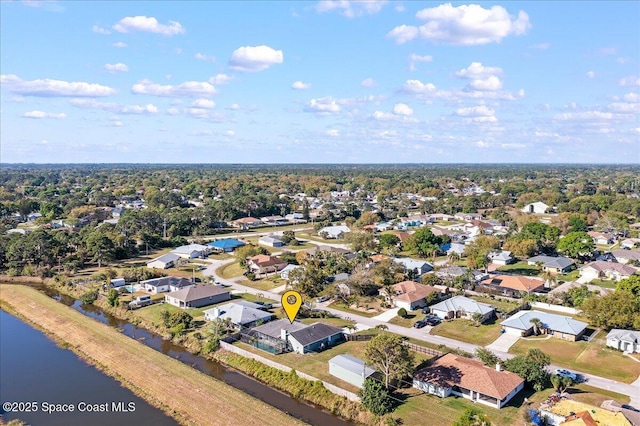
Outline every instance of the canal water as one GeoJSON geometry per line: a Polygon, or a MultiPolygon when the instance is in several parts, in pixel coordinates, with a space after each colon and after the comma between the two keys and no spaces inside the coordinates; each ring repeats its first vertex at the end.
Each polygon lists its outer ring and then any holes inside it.
{"type": "Polygon", "coordinates": [[[3,407],[0,412],[5,420],[20,419],[33,426],[44,425],[50,426],[87,425],[101,426],[120,425],[130,425],[168,426],[178,425],[175,421],[122,386],[114,379],[104,374],[78,357],[72,352],[59,347],[44,334],[5,312],[0,310],[0,401],[3,407]],[[42,410],[51,409],[47,404],[66,404],[67,411],[73,405],[74,412],[59,412],[48,414],[42,410]],[[90,412],[88,408],[108,409],[109,411],[90,412]],[[13,407],[4,407],[12,402],[13,407]],[[125,409],[134,411],[112,411],[125,409]]]}
{"type": "MultiPolygon", "coordinates": [[[[135,339],[156,350],[181,361],[258,399],[286,413],[311,425],[332,426],[343,426],[351,424],[345,420],[323,410],[319,407],[298,400],[286,394],[269,387],[254,379],[229,368],[217,362],[190,353],[183,348],[152,333],[113,316],[105,312],[99,307],[83,303],[49,288],[38,287],[43,291],[60,302],[94,319],[119,329],[123,334],[135,339]]],[[[2,314],[27,327],[52,344],[55,349],[61,350],[41,333],[18,320],[3,312],[2,314]]],[[[4,396],[5,380],[4,373],[5,361],[1,360],[3,370],[0,380],[2,391],[2,402],[7,400],[4,396]]],[[[30,364],[21,361],[19,357],[16,365],[24,369],[29,368],[30,364]]],[[[84,366],[87,365],[70,351],[62,351],[68,353],[84,366]]],[[[3,350],[6,342],[3,323],[3,330],[1,338],[3,350]]],[[[127,421],[118,425],[142,425],[147,423],[131,423],[127,421]]],[[[65,423],[71,425],[84,423],[65,423]]],[[[38,360],[47,360],[45,356],[38,360]]],[[[13,418],[6,415],[7,419],[13,418]]],[[[164,423],[152,423],[160,425],[164,423]]],[[[99,372],[104,377],[109,378],[99,372]]]]}

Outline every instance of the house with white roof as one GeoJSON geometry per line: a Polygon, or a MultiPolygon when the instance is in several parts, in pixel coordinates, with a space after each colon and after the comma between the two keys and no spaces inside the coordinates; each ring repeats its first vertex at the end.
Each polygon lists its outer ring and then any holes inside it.
{"type": "Polygon", "coordinates": [[[325,239],[338,239],[343,237],[343,236],[351,231],[349,227],[344,225],[338,225],[334,226],[329,226],[321,228],[318,232],[318,234],[325,239]]]}
{"type": "Polygon", "coordinates": [[[547,212],[550,208],[551,207],[542,202],[536,202],[525,205],[521,210],[521,211],[525,213],[538,214],[543,214],[547,212]]]}
{"type": "Polygon", "coordinates": [[[284,244],[280,238],[280,237],[275,235],[271,235],[269,236],[263,236],[259,238],[258,243],[264,245],[272,247],[282,247],[284,244]]]}
{"type": "Polygon", "coordinates": [[[606,342],[607,346],[623,351],[632,353],[633,352],[640,353],[640,331],[616,329],[612,329],[606,336],[606,342]]]}
{"type": "Polygon", "coordinates": [[[204,311],[205,320],[212,321],[218,318],[224,320],[229,319],[231,323],[238,327],[251,327],[258,323],[262,323],[272,320],[273,314],[263,310],[264,306],[246,301],[238,301],[224,304],[204,311]]]}
{"type": "Polygon", "coordinates": [[[357,387],[362,388],[364,384],[364,380],[374,374],[376,370],[366,365],[365,361],[347,354],[339,354],[329,360],[329,373],[334,376],[357,387]]]}
{"type": "Polygon", "coordinates": [[[165,254],[154,259],[146,263],[147,268],[156,269],[167,269],[172,267],[176,265],[177,261],[182,257],[172,252],[165,254]]]}
{"type": "Polygon", "coordinates": [[[392,258],[393,262],[398,263],[403,265],[407,271],[414,271],[416,274],[414,278],[419,279],[422,275],[427,273],[433,270],[433,266],[429,263],[423,260],[406,257],[399,257],[397,258],[392,258]]]}
{"type": "Polygon", "coordinates": [[[478,313],[482,315],[481,323],[489,319],[495,315],[495,309],[493,306],[483,303],[477,302],[476,300],[462,296],[456,296],[431,306],[431,312],[442,319],[465,318],[471,320],[474,314],[478,313]]]}
{"type": "Polygon", "coordinates": [[[512,253],[509,251],[502,250],[504,251],[496,251],[489,253],[488,257],[493,264],[500,265],[505,265],[510,264],[515,262],[516,260],[512,253]]]}
{"type": "Polygon", "coordinates": [[[555,273],[566,273],[570,271],[575,267],[575,262],[571,259],[566,257],[558,256],[560,257],[553,256],[539,255],[527,259],[528,265],[536,265],[540,264],[544,272],[545,271],[549,271],[555,273]]]}
{"type": "Polygon", "coordinates": [[[537,318],[542,324],[541,329],[554,337],[564,340],[575,341],[579,340],[587,328],[588,324],[584,322],[576,320],[570,317],[562,315],[533,310],[522,310],[502,322],[502,328],[506,333],[519,336],[527,336],[533,333],[534,325],[531,321],[537,318]]]}
{"type": "Polygon", "coordinates": [[[209,246],[193,243],[195,244],[184,245],[171,250],[171,252],[183,258],[188,259],[203,258],[207,256],[211,253],[212,248],[209,246]]]}

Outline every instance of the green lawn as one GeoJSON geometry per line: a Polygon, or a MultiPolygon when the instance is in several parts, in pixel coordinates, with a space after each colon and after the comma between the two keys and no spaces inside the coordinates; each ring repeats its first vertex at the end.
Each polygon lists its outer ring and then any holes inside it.
{"type": "Polygon", "coordinates": [[[299,320],[305,324],[313,324],[319,322],[330,325],[336,327],[341,328],[345,327],[349,325],[353,325],[356,323],[353,321],[351,321],[340,318],[307,318],[299,320]]]}
{"type": "Polygon", "coordinates": [[[270,291],[277,287],[282,286],[280,285],[286,284],[286,280],[275,278],[257,280],[253,281],[245,279],[238,281],[239,284],[264,291],[270,291]]]}
{"type": "Polygon", "coordinates": [[[199,308],[182,309],[167,303],[159,303],[132,311],[137,316],[150,323],[162,324],[161,312],[166,309],[169,313],[180,312],[187,312],[196,320],[204,320],[204,315],[203,311],[210,308],[210,306],[199,308]]]}
{"type": "Polygon", "coordinates": [[[519,303],[510,301],[506,299],[498,298],[493,299],[490,297],[472,295],[470,298],[482,303],[488,304],[492,306],[505,312],[509,312],[516,308],[520,305],[519,303]]]}
{"type": "Polygon", "coordinates": [[[615,289],[618,283],[618,282],[614,280],[610,280],[594,279],[588,284],[600,286],[606,288],[615,289]]]}
{"type": "Polygon", "coordinates": [[[528,265],[526,261],[522,261],[509,265],[501,266],[496,270],[504,272],[508,272],[521,275],[530,276],[537,276],[541,272],[540,268],[534,265],[528,265]]]}
{"type": "Polygon", "coordinates": [[[242,267],[241,267],[239,263],[235,262],[221,267],[216,270],[216,274],[226,279],[242,276],[246,270],[242,267]]]}
{"type": "Polygon", "coordinates": [[[500,336],[500,325],[497,321],[493,323],[487,323],[477,326],[471,321],[464,319],[457,319],[450,321],[444,321],[440,324],[432,328],[430,334],[437,335],[484,346],[490,344],[500,336]]]}
{"type": "Polygon", "coordinates": [[[305,233],[296,233],[296,238],[302,239],[304,240],[306,239],[322,243],[338,244],[342,244],[347,242],[343,239],[328,239],[326,240],[318,236],[305,233]]]}
{"type": "Polygon", "coordinates": [[[382,312],[368,312],[357,310],[351,308],[341,301],[335,301],[329,305],[330,308],[357,315],[368,317],[373,317],[378,315],[382,312]]]}
{"type": "Polygon", "coordinates": [[[556,338],[551,338],[546,340],[520,340],[511,347],[509,352],[518,355],[525,355],[530,348],[537,348],[550,355],[552,363],[568,368],[573,369],[619,381],[630,383],[637,379],[640,374],[640,363],[633,360],[614,350],[594,341],[590,342],[581,341],[577,342],[564,341],[556,338]]]}
{"type": "Polygon", "coordinates": [[[413,324],[420,320],[424,319],[425,316],[421,310],[407,311],[407,316],[403,318],[397,315],[389,321],[390,324],[399,325],[405,327],[409,327],[407,328],[413,327],[413,324]]]}

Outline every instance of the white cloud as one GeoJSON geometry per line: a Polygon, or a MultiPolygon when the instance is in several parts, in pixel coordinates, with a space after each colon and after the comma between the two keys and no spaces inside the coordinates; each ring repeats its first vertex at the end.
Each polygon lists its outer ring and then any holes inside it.
{"type": "Polygon", "coordinates": [[[147,32],[161,34],[167,36],[171,36],[179,34],[184,34],[185,30],[179,22],[173,21],[169,21],[168,25],[160,24],[156,18],[144,16],[136,16],[134,17],[126,17],[117,22],[113,27],[114,30],[121,33],[142,32],[147,32]]]}
{"type": "Polygon", "coordinates": [[[181,113],[180,109],[174,107],[170,107],[172,108],[167,109],[167,114],[173,116],[178,115],[181,113]]]}
{"type": "Polygon", "coordinates": [[[640,103],[634,102],[615,102],[609,104],[608,107],[609,110],[612,111],[625,114],[640,114],[640,103]]]}
{"type": "Polygon", "coordinates": [[[496,91],[502,88],[502,82],[498,77],[494,76],[490,76],[489,78],[473,80],[469,83],[469,87],[475,90],[482,91],[496,91]]]}
{"type": "Polygon", "coordinates": [[[215,56],[210,56],[200,53],[196,53],[194,56],[194,58],[202,61],[211,62],[215,62],[216,59],[215,56]]]}
{"type": "Polygon", "coordinates": [[[416,67],[416,63],[421,62],[432,62],[433,58],[431,55],[423,55],[411,54],[409,58],[409,70],[411,71],[415,71],[416,67]]]}
{"type": "Polygon", "coordinates": [[[155,105],[151,104],[141,105],[122,106],[118,112],[124,114],[154,114],[158,113],[158,109],[155,105]]]}
{"type": "Polygon", "coordinates": [[[404,5],[398,4],[400,5],[396,5],[394,9],[397,12],[404,12],[405,10],[405,9],[404,5]]]}
{"type": "Polygon", "coordinates": [[[40,119],[48,118],[53,119],[63,119],[67,117],[65,113],[49,113],[41,111],[35,110],[34,111],[26,112],[21,116],[25,118],[40,119]]]}
{"type": "Polygon", "coordinates": [[[217,91],[213,85],[207,82],[190,81],[184,82],[178,85],[163,85],[157,84],[145,79],[133,85],[131,91],[135,94],[140,94],[165,97],[205,97],[213,95],[217,93],[217,91]]]}
{"type": "Polygon", "coordinates": [[[552,45],[549,43],[538,43],[540,44],[536,44],[529,46],[530,49],[543,50],[547,50],[552,45]]]}
{"type": "Polygon", "coordinates": [[[407,105],[403,103],[399,103],[395,104],[393,109],[393,113],[397,115],[408,116],[412,115],[414,110],[407,105]]]}
{"type": "Polygon", "coordinates": [[[374,14],[379,12],[388,1],[389,0],[322,0],[316,5],[316,10],[321,13],[333,11],[337,11],[344,16],[350,18],[361,16],[365,14],[374,14]]]}
{"type": "Polygon", "coordinates": [[[490,146],[490,144],[481,140],[480,140],[476,142],[476,146],[480,147],[481,148],[486,148],[490,146]]]}
{"type": "Polygon", "coordinates": [[[229,61],[229,67],[237,71],[252,72],[256,72],[268,69],[271,65],[283,63],[283,50],[277,50],[265,45],[261,45],[259,46],[246,46],[238,48],[233,52],[229,61]]]}
{"type": "Polygon", "coordinates": [[[124,126],[123,122],[119,120],[115,120],[111,122],[111,125],[114,127],[120,127],[124,126]]]}
{"type": "Polygon", "coordinates": [[[231,130],[227,130],[224,132],[225,136],[230,137],[234,137],[236,135],[235,131],[231,130]]]}
{"type": "Polygon", "coordinates": [[[614,118],[614,114],[610,112],[594,111],[584,111],[580,112],[569,112],[556,114],[553,119],[566,121],[571,120],[609,120],[614,118]]]}
{"type": "Polygon", "coordinates": [[[377,86],[377,82],[372,78],[365,78],[361,83],[361,87],[367,88],[371,88],[377,86]]]}
{"type": "Polygon", "coordinates": [[[234,103],[230,105],[227,109],[232,110],[236,110],[240,109],[240,105],[236,103],[234,103]]]}
{"type": "Polygon", "coordinates": [[[434,93],[436,90],[436,86],[431,83],[424,84],[419,80],[407,80],[403,88],[406,91],[412,93],[434,93]]]}
{"type": "Polygon", "coordinates": [[[128,72],[129,68],[126,64],[122,63],[118,63],[114,64],[105,64],[104,69],[109,72],[113,73],[118,72],[128,72]]]}
{"type": "Polygon", "coordinates": [[[619,85],[622,86],[640,86],[640,78],[632,75],[623,78],[619,80],[619,85]]]}
{"type": "Polygon", "coordinates": [[[123,48],[127,47],[127,44],[123,42],[115,42],[117,43],[113,43],[112,46],[118,48],[123,48]]]}
{"type": "Polygon", "coordinates": [[[311,86],[309,83],[305,83],[301,81],[296,81],[292,84],[291,88],[297,90],[306,90],[312,87],[311,86]]]}
{"type": "Polygon", "coordinates": [[[191,105],[192,107],[197,108],[211,109],[215,108],[215,102],[211,100],[202,98],[194,101],[191,105]]]}
{"type": "Polygon", "coordinates": [[[640,102],[640,95],[637,93],[630,92],[630,93],[624,95],[623,98],[626,102],[640,102]]]}
{"type": "Polygon", "coordinates": [[[111,34],[111,31],[105,28],[101,27],[97,25],[93,25],[92,28],[92,30],[94,33],[106,35],[111,34]]]}
{"type": "Polygon", "coordinates": [[[315,113],[319,115],[325,115],[338,113],[340,110],[340,105],[331,97],[325,97],[323,98],[317,98],[311,99],[304,109],[306,112],[310,112],[315,113]]]}
{"type": "Polygon", "coordinates": [[[628,57],[619,57],[615,60],[620,64],[624,64],[630,61],[632,59],[628,57]]]}
{"type": "Polygon", "coordinates": [[[510,35],[523,35],[531,28],[528,15],[523,11],[518,12],[517,19],[510,15],[503,6],[494,6],[486,10],[482,6],[473,4],[454,7],[449,2],[436,7],[423,9],[415,15],[419,19],[427,22],[420,26],[401,25],[388,32],[387,37],[393,39],[400,44],[419,38],[429,40],[434,43],[442,42],[446,44],[461,45],[479,45],[497,42],[510,35]]]}
{"type": "Polygon", "coordinates": [[[217,74],[209,79],[209,82],[214,85],[224,85],[229,83],[229,82],[233,80],[233,77],[226,74],[217,74]]]}
{"type": "Polygon", "coordinates": [[[460,108],[456,110],[456,115],[467,118],[467,121],[478,123],[492,123],[497,122],[497,118],[495,116],[495,110],[489,107],[482,105],[478,106],[460,108]]]}
{"type": "Polygon", "coordinates": [[[337,129],[330,129],[326,131],[326,133],[327,135],[333,137],[339,137],[340,135],[340,131],[337,129]]]}
{"type": "Polygon", "coordinates": [[[458,70],[455,74],[459,77],[471,80],[468,86],[471,89],[479,91],[496,91],[502,89],[502,81],[496,76],[502,75],[503,71],[500,67],[485,67],[479,62],[472,62],[470,66],[464,69],[458,70]]]}
{"type": "Polygon", "coordinates": [[[521,143],[504,143],[500,145],[501,148],[508,149],[521,149],[526,147],[526,145],[521,143]]]}
{"type": "Polygon", "coordinates": [[[115,94],[116,90],[110,87],[94,83],[80,82],[69,82],[61,80],[47,79],[40,79],[28,81],[24,81],[15,75],[0,75],[0,84],[6,87],[12,92],[27,96],[52,97],[65,97],[69,96],[80,97],[98,97],[109,96],[115,94]]]}
{"type": "Polygon", "coordinates": [[[595,76],[595,72],[593,71],[588,71],[586,74],[587,77],[591,79],[593,79],[595,76]]]}

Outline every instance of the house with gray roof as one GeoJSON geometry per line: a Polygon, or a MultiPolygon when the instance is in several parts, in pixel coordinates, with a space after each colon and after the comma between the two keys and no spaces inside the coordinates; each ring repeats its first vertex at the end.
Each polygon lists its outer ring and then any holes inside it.
{"type": "Polygon", "coordinates": [[[210,254],[212,249],[209,245],[194,244],[196,243],[178,247],[170,251],[175,254],[179,256],[186,259],[204,258],[210,254]]]}
{"type": "Polygon", "coordinates": [[[516,262],[516,258],[512,255],[513,254],[509,251],[502,250],[504,251],[497,251],[489,253],[488,257],[493,264],[501,265],[505,265],[510,264],[516,262]]]}
{"type": "Polygon", "coordinates": [[[195,285],[190,279],[168,276],[167,277],[155,278],[139,282],[142,289],[150,293],[154,294],[177,291],[195,285]]]}
{"type": "Polygon", "coordinates": [[[324,227],[318,231],[318,235],[325,239],[337,239],[341,238],[346,234],[351,232],[350,227],[343,225],[338,225],[334,226],[330,226],[324,227]]]}
{"type": "Polygon", "coordinates": [[[521,336],[527,336],[533,333],[533,326],[532,320],[537,319],[541,321],[542,325],[542,330],[554,337],[559,338],[564,340],[575,341],[579,340],[587,328],[588,324],[584,322],[576,320],[570,317],[562,315],[533,310],[522,310],[505,320],[501,322],[502,328],[506,333],[521,336]]]}
{"type": "Polygon", "coordinates": [[[329,360],[329,373],[334,376],[357,387],[362,388],[364,384],[364,380],[377,372],[374,369],[366,365],[365,361],[347,354],[342,354],[334,357],[329,360]]]}
{"type": "Polygon", "coordinates": [[[272,313],[264,311],[262,305],[257,304],[246,301],[239,301],[221,305],[204,311],[205,320],[212,321],[218,318],[224,320],[228,319],[233,324],[238,327],[250,327],[258,323],[270,321],[274,317],[272,313]]]}
{"type": "Polygon", "coordinates": [[[194,285],[177,291],[171,292],[165,295],[165,302],[184,309],[189,308],[196,308],[230,300],[230,294],[229,290],[218,286],[200,285],[194,285]]]}
{"type": "Polygon", "coordinates": [[[343,332],[341,329],[319,322],[304,328],[288,333],[287,338],[294,352],[302,354],[313,352],[321,351],[341,343],[345,340],[343,332]]]}
{"type": "Polygon", "coordinates": [[[174,253],[168,253],[154,259],[146,263],[147,268],[156,269],[167,269],[172,267],[176,265],[177,261],[182,257],[174,253]]]}
{"type": "Polygon", "coordinates": [[[616,261],[623,264],[627,264],[633,261],[640,261],[640,251],[623,249],[619,249],[611,252],[611,254],[615,257],[616,261]]]}
{"type": "Polygon", "coordinates": [[[612,329],[606,336],[606,342],[607,346],[623,351],[633,353],[633,352],[640,353],[640,331],[616,329],[612,329]]]}
{"type": "Polygon", "coordinates": [[[559,257],[540,255],[532,257],[527,260],[528,265],[532,265],[532,266],[540,264],[544,271],[549,271],[555,273],[566,273],[570,271],[575,267],[575,263],[572,259],[565,257],[559,257]]]}
{"type": "Polygon", "coordinates": [[[478,313],[482,315],[481,323],[491,318],[495,315],[495,309],[493,306],[483,303],[477,302],[476,300],[462,296],[456,296],[431,306],[431,312],[442,319],[465,318],[471,320],[474,314],[478,313]]]}
{"type": "Polygon", "coordinates": [[[272,236],[263,236],[259,238],[258,243],[264,245],[272,247],[282,247],[284,244],[280,238],[281,237],[274,235],[270,235],[272,236]]]}

